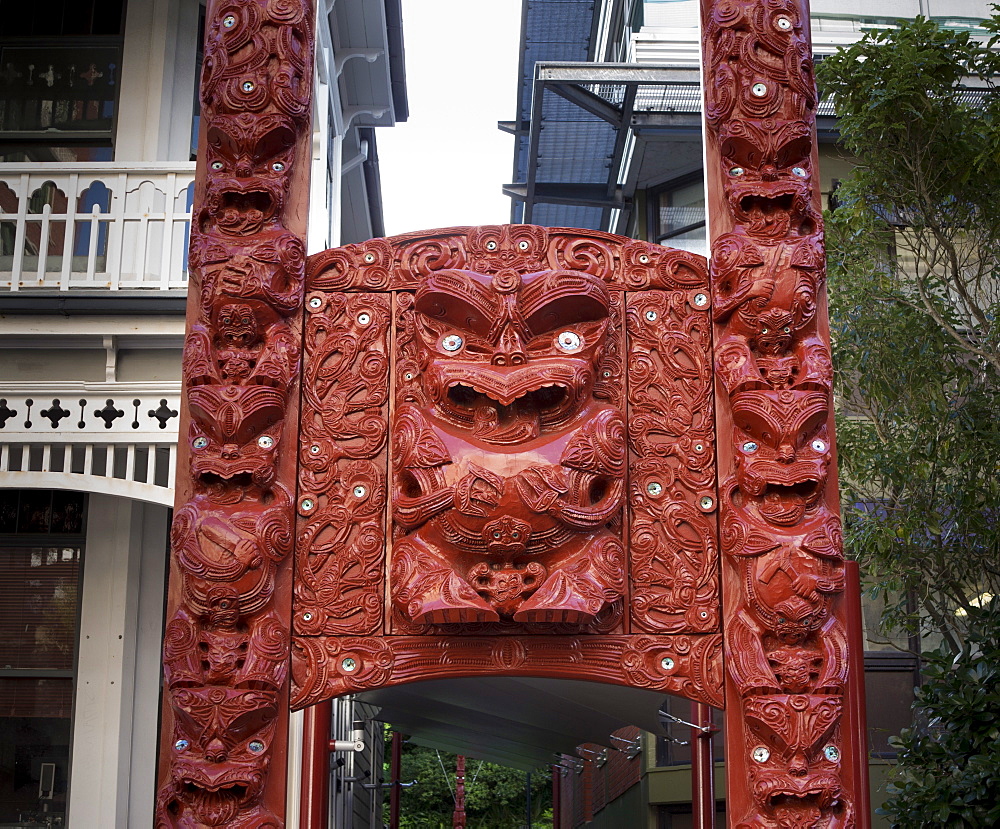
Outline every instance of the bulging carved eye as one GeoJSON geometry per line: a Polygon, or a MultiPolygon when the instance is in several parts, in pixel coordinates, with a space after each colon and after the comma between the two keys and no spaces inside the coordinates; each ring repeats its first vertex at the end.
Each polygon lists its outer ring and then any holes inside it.
{"type": "Polygon", "coordinates": [[[811,446],[815,451],[820,452],[825,452],[827,448],[826,443],[820,439],[816,439],[811,442],[811,446]]]}
{"type": "Polygon", "coordinates": [[[208,439],[204,437],[197,437],[193,440],[192,444],[195,449],[202,449],[208,446],[208,439]]]}
{"type": "Polygon", "coordinates": [[[464,343],[463,339],[460,335],[454,334],[450,334],[441,339],[441,347],[446,351],[451,352],[455,352],[461,349],[464,343]]]}
{"type": "Polygon", "coordinates": [[[217,171],[222,170],[224,166],[223,162],[216,160],[211,163],[211,169],[217,171]]]}
{"type": "Polygon", "coordinates": [[[582,344],[582,340],[579,335],[572,331],[562,331],[557,338],[557,345],[563,350],[569,352],[578,350],[582,344]]]}

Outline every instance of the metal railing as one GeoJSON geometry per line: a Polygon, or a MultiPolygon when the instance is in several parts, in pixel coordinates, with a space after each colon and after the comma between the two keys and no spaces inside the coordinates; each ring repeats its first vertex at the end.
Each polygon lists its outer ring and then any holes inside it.
{"type": "Polygon", "coordinates": [[[184,290],[187,284],[187,256],[195,163],[158,163],[82,162],[69,164],[14,163],[0,165],[0,291],[47,290],[184,290]]]}

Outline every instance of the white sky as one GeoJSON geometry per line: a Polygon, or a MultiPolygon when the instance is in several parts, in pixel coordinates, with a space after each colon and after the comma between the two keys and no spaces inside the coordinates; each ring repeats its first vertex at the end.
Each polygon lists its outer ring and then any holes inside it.
{"type": "Polygon", "coordinates": [[[409,117],[405,123],[377,130],[377,138],[386,235],[447,226],[508,223],[511,202],[500,190],[512,177],[514,139],[497,129],[497,121],[515,119],[521,0],[403,0],[402,7],[409,117]]]}

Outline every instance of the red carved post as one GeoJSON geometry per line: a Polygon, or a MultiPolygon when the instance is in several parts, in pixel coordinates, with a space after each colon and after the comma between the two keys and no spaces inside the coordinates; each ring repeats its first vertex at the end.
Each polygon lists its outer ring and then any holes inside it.
{"type": "Polygon", "coordinates": [[[156,827],[223,826],[236,829],[284,826],[289,653],[298,384],[310,143],[313,24],[311,3],[301,0],[214,0],[207,9],[199,161],[191,235],[188,328],[183,367],[186,398],[181,434],[164,657],[165,698],[156,827]]]}
{"type": "Polygon", "coordinates": [[[711,240],[716,396],[725,641],[728,808],[733,826],[750,827],[867,825],[867,815],[860,808],[853,769],[866,759],[844,715],[849,668],[844,591],[845,579],[833,444],[832,378],[824,285],[825,272],[815,129],[816,93],[813,79],[808,9],[806,0],[702,0],[708,195],[711,240]]]}
{"type": "Polygon", "coordinates": [[[465,800],[465,755],[457,755],[456,765],[455,804],[453,814],[453,829],[465,829],[466,823],[465,800]]]}

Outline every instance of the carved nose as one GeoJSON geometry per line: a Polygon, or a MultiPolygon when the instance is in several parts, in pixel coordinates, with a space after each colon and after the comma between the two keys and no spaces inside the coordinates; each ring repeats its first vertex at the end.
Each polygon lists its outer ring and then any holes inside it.
{"type": "Polygon", "coordinates": [[[801,777],[806,775],[808,771],[808,764],[804,755],[800,751],[791,758],[788,769],[788,770],[791,775],[797,777],[801,777]]]}
{"type": "Polygon", "coordinates": [[[235,167],[236,177],[248,177],[251,175],[252,171],[251,167],[248,165],[240,164],[235,167]]]}
{"type": "Polygon", "coordinates": [[[776,453],[777,460],[782,463],[789,464],[795,461],[796,455],[794,448],[790,443],[784,443],[779,446],[776,453]]]}
{"type": "Polygon", "coordinates": [[[221,457],[228,460],[233,460],[239,458],[239,449],[238,445],[232,444],[227,444],[223,446],[221,453],[221,457]]]}
{"type": "Polygon", "coordinates": [[[520,337],[508,327],[504,331],[500,338],[491,361],[493,365],[503,366],[508,365],[522,365],[526,362],[526,358],[520,337]]]}
{"type": "Polygon", "coordinates": [[[762,179],[765,181],[776,181],[778,178],[777,169],[772,165],[765,165],[762,170],[762,179]]]}
{"type": "Polygon", "coordinates": [[[205,752],[205,756],[208,761],[214,763],[225,762],[227,758],[227,753],[225,745],[218,738],[214,738],[206,747],[205,752]]]}

